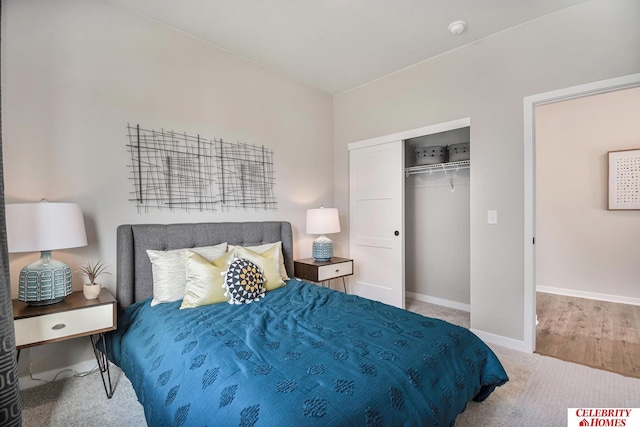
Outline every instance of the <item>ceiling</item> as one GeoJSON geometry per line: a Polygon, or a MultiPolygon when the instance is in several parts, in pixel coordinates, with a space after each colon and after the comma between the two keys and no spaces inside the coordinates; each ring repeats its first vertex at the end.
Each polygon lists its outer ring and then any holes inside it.
{"type": "Polygon", "coordinates": [[[227,50],[311,86],[331,94],[338,94],[474,41],[587,0],[259,0],[106,0],[111,3],[227,50]],[[448,30],[448,25],[455,20],[467,21],[467,29],[462,35],[452,35],[448,30]]]}

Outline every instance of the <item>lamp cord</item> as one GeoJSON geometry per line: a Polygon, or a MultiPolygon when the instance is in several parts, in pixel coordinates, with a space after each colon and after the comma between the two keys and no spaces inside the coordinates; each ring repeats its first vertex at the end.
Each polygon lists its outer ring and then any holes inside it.
{"type": "Polygon", "coordinates": [[[73,369],[69,368],[64,369],[59,371],[51,380],[47,380],[40,378],[34,377],[32,370],[31,348],[29,348],[29,376],[31,380],[36,381],[40,381],[48,384],[54,382],[58,377],[60,375],[65,372],[69,371],[73,373],[72,377],[84,377],[92,374],[99,371],[99,369],[97,364],[91,369],[87,371],[82,372],[78,372],[73,369]]]}

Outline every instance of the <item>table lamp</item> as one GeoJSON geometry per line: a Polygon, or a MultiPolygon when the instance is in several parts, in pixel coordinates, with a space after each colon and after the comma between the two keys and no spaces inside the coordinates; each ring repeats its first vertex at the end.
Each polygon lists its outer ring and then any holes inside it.
{"type": "Polygon", "coordinates": [[[307,210],[306,223],[306,234],[320,234],[321,236],[314,240],[313,244],[312,255],[317,261],[329,261],[333,255],[333,242],[325,234],[337,233],[341,231],[340,227],[338,211],[336,208],[326,208],[322,207],[318,209],[311,209],[307,210]]]}
{"type": "Polygon", "coordinates": [[[50,203],[45,198],[38,203],[23,203],[6,205],[7,240],[9,253],[15,253],[41,251],[41,259],[24,267],[20,272],[19,279],[18,299],[30,305],[36,306],[53,304],[61,301],[72,292],[71,277],[71,270],[67,264],[52,257],[51,251],[54,250],[86,246],[87,242],[82,212],[79,205],[71,203],[50,203]]]}

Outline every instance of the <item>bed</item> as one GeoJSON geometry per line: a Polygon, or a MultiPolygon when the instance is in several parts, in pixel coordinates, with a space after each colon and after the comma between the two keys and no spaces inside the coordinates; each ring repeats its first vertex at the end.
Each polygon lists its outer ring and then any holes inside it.
{"type": "Polygon", "coordinates": [[[224,244],[251,247],[280,241],[282,263],[289,277],[294,277],[292,231],[288,222],[247,222],[243,223],[158,224],[122,225],[117,229],[117,298],[120,310],[117,330],[108,335],[109,359],[120,367],[131,382],[145,413],[148,425],[221,426],[348,426],[451,426],[470,400],[483,401],[498,386],[509,380],[496,355],[485,344],[467,329],[363,298],[293,279],[286,280],[285,285],[266,292],[262,298],[247,304],[217,303],[182,309],[180,300],[153,305],[153,268],[147,250],[164,251],[224,244]]]}

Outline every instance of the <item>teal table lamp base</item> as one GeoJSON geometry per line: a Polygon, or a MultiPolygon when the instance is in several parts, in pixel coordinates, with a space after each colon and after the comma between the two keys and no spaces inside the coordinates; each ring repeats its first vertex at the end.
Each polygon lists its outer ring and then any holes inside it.
{"type": "Polygon", "coordinates": [[[333,256],[333,244],[332,240],[327,237],[323,235],[314,240],[312,248],[312,256],[318,261],[329,261],[333,256]]]}
{"type": "Polygon", "coordinates": [[[30,305],[36,306],[53,304],[61,301],[72,292],[70,267],[64,262],[54,259],[51,255],[51,251],[41,251],[41,258],[35,262],[24,267],[20,272],[19,279],[18,299],[30,305]]]}

